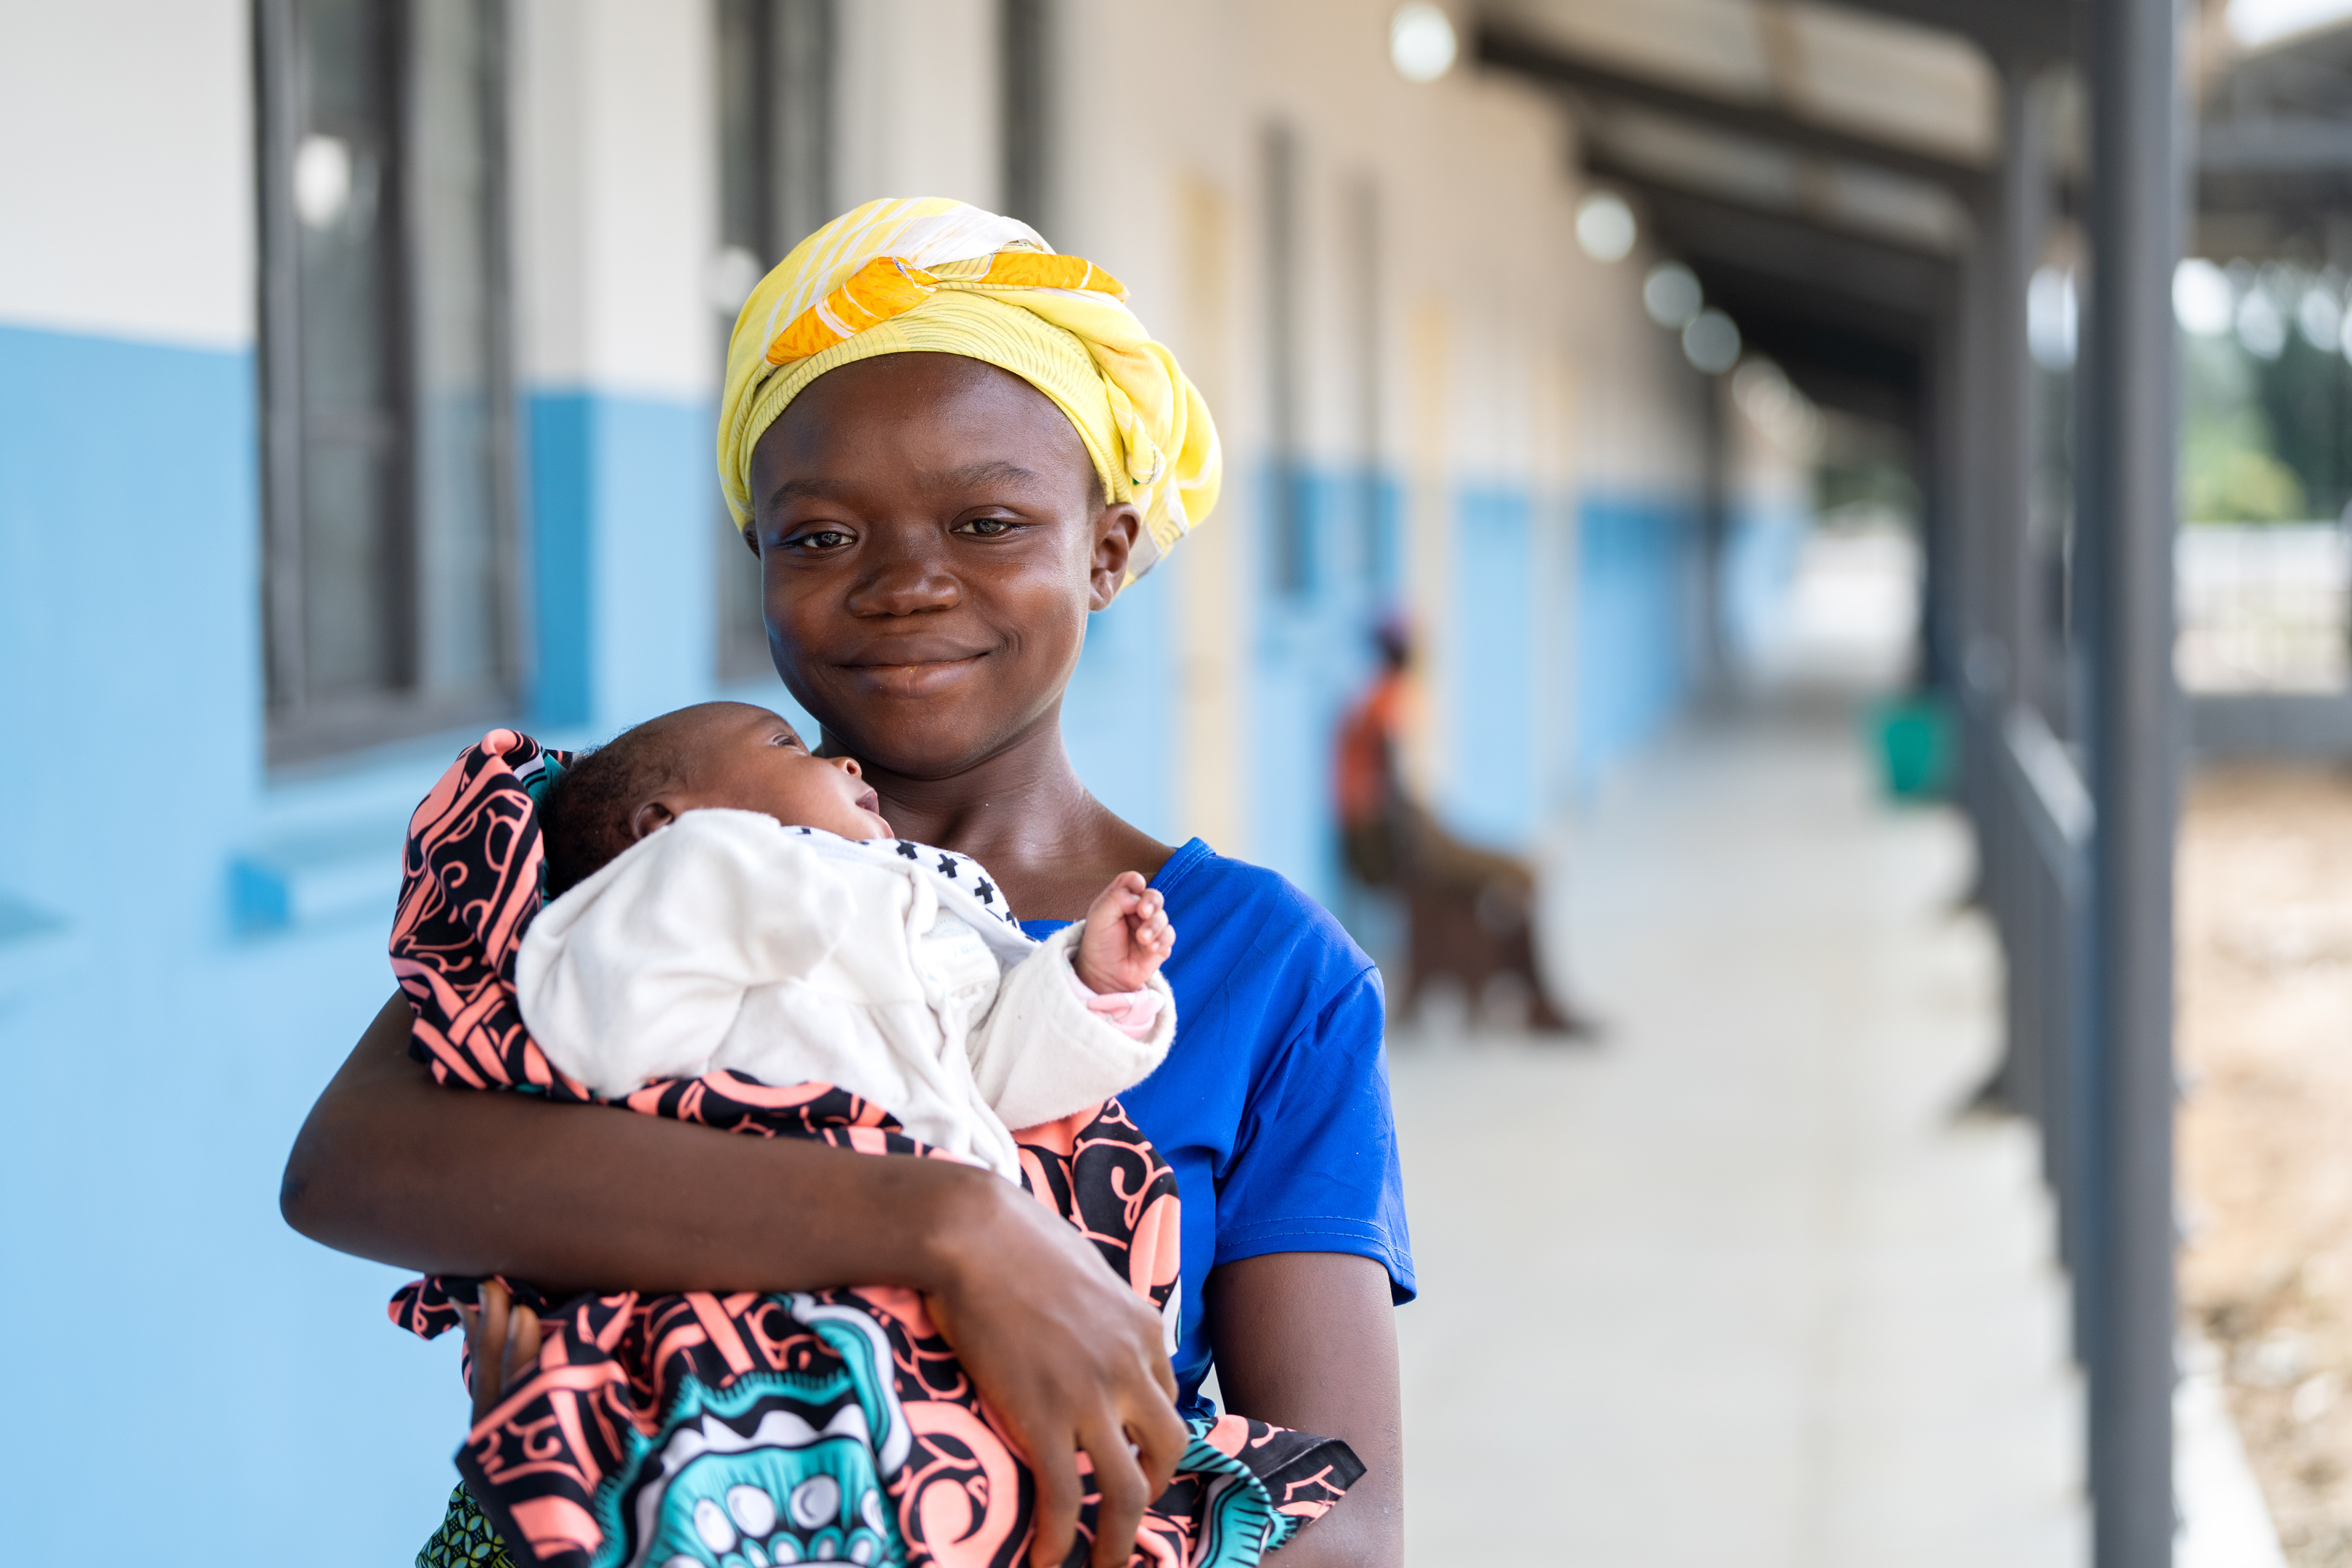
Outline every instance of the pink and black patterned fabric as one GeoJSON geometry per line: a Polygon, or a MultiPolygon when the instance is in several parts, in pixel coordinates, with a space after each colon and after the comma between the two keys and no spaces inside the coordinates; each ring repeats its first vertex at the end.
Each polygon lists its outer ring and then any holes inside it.
{"type": "MultiPolygon", "coordinates": [[[[802,1562],[1009,1568],[1026,1560],[1034,1506],[1034,1482],[913,1291],[886,1287],[770,1294],[593,1292],[562,1301],[512,1281],[517,1300],[539,1310],[546,1326],[541,1361],[469,1434],[457,1458],[464,1481],[515,1558],[565,1568],[742,1568],[802,1562]]],[[[416,1015],[410,1049],[445,1085],[530,1092],[585,1103],[597,1097],[551,1068],[524,1027],[512,989],[515,952],[543,897],[537,801],[571,758],[501,729],[461,754],[413,816],[391,957],[416,1015]]],[[[1148,1512],[1132,1563],[1160,1568],[1252,1565],[1330,1508],[1363,1471],[1346,1444],[1228,1415],[1196,1421],[1175,1482],[1148,1512]]],[[[1088,1237],[1112,1268],[1154,1306],[1170,1311],[1179,1272],[1178,1199],[1172,1173],[1114,1100],[1059,1122],[1017,1131],[1025,1188],[1088,1237]]],[[[773,1086],[723,1071],[649,1085],[618,1101],[631,1110],[755,1136],[811,1138],[869,1154],[946,1158],[908,1136],[885,1110],[825,1083],[773,1086]]],[[[429,1339],[457,1325],[479,1280],[427,1279],[405,1286],[391,1301],[393,1321],[429,1339]]],[[[1097,1498],[1087,1494],[1075,1561],[1086,1560],[1097,1498]]]]}

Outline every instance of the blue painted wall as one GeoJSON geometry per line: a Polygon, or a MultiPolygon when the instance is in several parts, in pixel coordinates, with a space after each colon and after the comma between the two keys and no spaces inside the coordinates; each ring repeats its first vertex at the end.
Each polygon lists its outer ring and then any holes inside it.
{"type": "Polygon", "coordinates": [[[1656,734],[1677,711],[1688,692],[1692,678],[1700,521],[1695,505],[1622,496],[1587,496],[1580,505],[1575,617],[1578,730],[1574,766],[1580,787],[1589,789],[1607,769],[1656,734]]]}
{"type": "Polygon", "coordinates": [[[1347,706],[1373,668],[1370,629],[1396,595],[1398,496],[1394,484],[1359,470],[1306,469],[1282,476],[1268,468],[1258,473],[1259,517],[1273,517],[1276,484],[1288,483],[1306,545],[1301,581],[1284,583],[1275,529],[1260,528],[1252,625],[1254,668],[1246,681],[1248,738],[1244,753],[1255,785],[1249,795],[1249,858],[1273,868],[1326,903],[1337,901],[1340,881],[1329,793],[1330,746],[1347,706]]]}
{"type": "Polygon", "coordinates": [[[13,1562],[88,1559],[91,1527],[195,1564],[240,1562],[268,1546],[381,1562],[427,1528],[444,1493],[463,1408],[450,1350],[403,1340],[381,1316],[397,1273],[318,1249],[278,1222],[275,1194],[287,1145],[326,1075],[392,988],[381,944],[389,900],[370,917],[256,941],[231,926],[230,868],[240,848],[293,830],[339,789],[365,815],[367,792],[330,784],[267,788],[262,775],[253,373],[250,358],[0,327],[0,894],[54,916],[58,936],[20,964],[0,945],[0,1050],[11,1084],[0,1105],[0,1337],[19,1349],[10,1376],[19,1416],[0,1436],[0,1495],[13,1562]]]}
{"type": "Polygon", "coordinates": [[[1525,489],[1487,487],[1465,489],[1457,500],[1453,589],[1452,681],[1446,693],[1454,750],[1442,807],[1449,825],[1471,839],[1504,847],[1525,847],[1540,825],[1537,765],[1538,751],[1534,690],[1537,660],[1535,506],[1525,489]]]}
{"type": "Polygon", "coordinates": [[[584,725],[599,736],[709,694],[718,627],[713,516],[719,504],[709,442],[716,410],[709,405],[570,389],[539,391],[527,399],[537,670],[531,710],[541,725],[584,725]]]}

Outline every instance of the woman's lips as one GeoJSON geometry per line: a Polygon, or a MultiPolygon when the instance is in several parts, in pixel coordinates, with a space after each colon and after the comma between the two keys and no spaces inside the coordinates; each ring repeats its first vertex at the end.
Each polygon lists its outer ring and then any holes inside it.
{"type": "Polygon", "coordinates": [[[883,660],[862,659],[839,666],[849,678],[868,688],[889,695],[910,698],[927,696],[969,674],[987,655],[982,651],[947,656],[883,660]]]}

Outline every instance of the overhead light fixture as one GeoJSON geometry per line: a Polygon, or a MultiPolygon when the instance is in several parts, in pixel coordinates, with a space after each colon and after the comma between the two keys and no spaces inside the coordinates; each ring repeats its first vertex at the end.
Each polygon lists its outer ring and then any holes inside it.
{"type": "Polygon", "coordinates": [[[1679,330],[1698,315],[1703,304],[1703,291],[1695,275],[1683,264],[1669,261],[1654,266],[1645,277],[1643,289],[1643,306],[1653,321],[1662,327],[1679,330]]]}
{"type": "MultiPolygon", "coordinates": [[[[2074,363],[2079,334],[2079,305],[2073,271],[2054,266],[2043,266],[2031,277],[2027,293],[2027,339],[2032,358],[2045,369],[2060,371],[2074,363]]],[[[2176,277],[2176,296],[2179,287],[2176,277]]]]}
{"type": "Polygon", "coordinates": [[[1697,369],[1706,374],[1717,374],[1731,369],[1739,359],[1742,340],[1736,325],[1727,315],[1717,310],[1704,310],[1697,314],[1684,327],[1681,341],[1685,358],[1697,369]]]}
{"type": "Polygon", "coordinates": [[[2201,258],[2188,258],[2177,264],[2172,287],[2173,305],[2177,321],[2183,330],[2199,336],[2219,336],[2229,331],[2237,315],[2234,292],[2228,275],[2211,261],[2201,258]]]}
{"type": "Polygon", "coordinates": [[[1639,233],[1633,214],[1623,199],[1612,191],[1601,190],[1587,195],[1578,206],[1575,216],[1575,234],[1580,248],[1596,262],[1612,263],[1623,258],[1632,250],[1639,233]]]}
{"type": "Polygon", "coordinates": [[[1406,79],[1418,83],[1431,82],[1446,74],[1457,57],[1457,42],[1451,18],[1439,5],[1417,2],[1399,6],[1392,16],[1390,31],[1391,58],[1395,68],[1406,79]]]}

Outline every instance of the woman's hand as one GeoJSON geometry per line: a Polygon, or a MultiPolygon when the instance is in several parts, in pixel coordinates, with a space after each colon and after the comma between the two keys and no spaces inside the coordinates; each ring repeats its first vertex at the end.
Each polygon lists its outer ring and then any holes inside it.
{"type": "Polygon", "coordinates": [[[992,1176],[969,1213],[950,1213],[931,1244],[944,1263],[944,1278],[926,1303],[979,1392],[1027,1459],[1036,1480],[1037,1509],[1030,1562],[1034,1568],[1061,1568],[1074,1546],[1084,1487],[1076,1456],[1086,1454],[1099,1499],[1091,1568],[1121,1568],[1129,1562],[1144,1509],[1168,1487],[1186,1446],[1186,1428],[1173,1408],[1176,1386],[1163,1345],[1161,1319],[1118,1278],[1078,1231],[1019,1189],[992,1176]]]}
{"type": "Polygon", "coordinates": [[[993,1173],[948,1161],[875,1157],[799,1139],[751,1139],[610,1108],[553,1105],[526,1095],[441,1089],[406,1051],[413,1013],[395,994],[311,1111],[285,1170],[280,1208],[297,1231],[347,1252],[432,1273],[529,1279],[555,1294],[588,1283],[663,1293],[700,1289],[811,1290],[865,1284],[907,1286],[934,1298],[971,1381],[1033,1463],[1040,1483],[1034,1563],[1057,1568],[1073,1543],[1081,1493],[1076,1455],[1087,1455],[1102,1496],[1093,1563],[1101,1568],[1128,1563],[1140,1510],[1166,1486],[1183,1445],[1159,1321],[1073,1227],[993,1173]]]}

